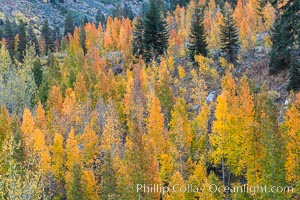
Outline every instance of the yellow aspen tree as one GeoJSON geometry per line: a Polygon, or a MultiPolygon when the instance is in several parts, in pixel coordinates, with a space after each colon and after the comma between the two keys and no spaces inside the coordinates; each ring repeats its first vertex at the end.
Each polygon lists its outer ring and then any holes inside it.
{"type": "Polygon", "coordinates": [[[66,166],[69,171],[72,170],[74,165],[77,164],[81,164],[81,160],[82,161],[80,152],[78,143],[76,137],[75,139],[75,134],[74,129],[71,129],[68,135],[68,137],[66,141],[66,146],[65,148],[67,161],[66,159],[66,166]]]}
{"type": "Polygon", "coordinates": [[[99,149],[99,138],[96,134],[95,131],[90,128],[88,124],[85,128],[84,132],[80,137],[80,139],[79,139],[82,146],[82,161],[86,164],[84,165],[92,167],[92,164],[97,162],[97,158],[99,155],[97,154],[100,154],[99,149]]]}
{"type": "Polygon", "coordinates": [[[9,133],[10,125],[10,120],[11,122],[8,111],[7,110],[4,106],[0,105],[0,149],[2,149],[2,145],[7,137],[8,137],[9,133]]]}
{"type": "Polygon", "coordinates": [[[195,166],[193,170],[193,172],[189,178],[188,183],[191,187],[190,190],[193,191],[186,194],[186,199],[191,199],[208,200],[214,200],[217,198],[214,198],[213,193],[209,191],[210,186],[209,181],[207,175],[207,170],[205,164],[203,157],[195,166]]]}
{"type": "Polygon", "coordinates": [[[272,6],[270,2],[267,2],[267,3],[264,8],[262,12],[263,17],[264,21],[264,27],[266,31],[269,31],[271,29],[276,18],[276,11],[274,7],[272,6]]]}
{"type": "MultiPolygon", "coordinates": [[[[144,139],[144,143],[145,155],[148,155],[144,158],[145,160],[145,173],[144,175],[145,179],[145,183],[160,184],[161,184],[161,182],[159,174],[159,163],[157,159],[158,156],[157,155],[154,148],[155,148],[153,142],[149,137],[145,136],[143,139],[144,139]]],[[[146,191],[145,197],[151,199],[159,199],[160,195],[158,192],[154,193],[147,193],[146,191]]]]}
{"type": "Polygon", "coordinates": [[[287,172],[286,178],[288,182],[295,184],[299,184],[300,176],[300,93],[295,94],[291,96],[292,101],[290,106],[286,112],[284,125],[286,128],[285,135],[286,133],[287,143],[286,147],[287,151],[287,155],[285,165],[287,172]]]}
{"type": "Polygon", "coordinates": [[[181,189],[179,188],[183,187],[185,182],[184,181],[182,177],[180,172],[178,171],[176,171],[172,176],[170,179],[170,184],[169,182],[170,187],[176,186],[174,188],[175,191],[174,192],[172,187],[172,190],[167,194],[164,195],[166,196],[165,199],[168,200],[172,200],[185,199],[185,194],[179,190],[181,189]]]}
{"type": "Polygon", "coordinates": [[[197,161],[203,156],[206,162],[208,161],[208,154],[207,156],[208,150],[208,142],[209,144],[208,137],[208,124],[210,113],[210,107],[205,103],[204,103],[196,118],[193,120],[192,125],[192,135],[193,135],[191,152],[193,161],[197,161]]]}
{"type": "Polygon", "coordinates": [[[64,121],[61,125],[65,127],[67,126],[75,125],[76,119],[76,98],[75,93],[72,89],[68,88],[66,92],[66,96],[63,103],[63,107],[62,112],[64,117],[64,121]]]}
{"type": "Polygon", "coordinates": [[[244,17],[243,12],[243,4],[242,0],[238,0],[237,3],[237,4],[234,11],[233,16],[234,19],[238,28],[242,27],[241,26],[241,23],[244,17]]]}
{"type": "Polygon", "coordinates": [[[84,170],[82,176],[82,180],[81,184],[83,185],[83,199],[90,200],[94,200],[99,199],[98,191],[98,187],[96,178],[92,170],[90,169],[88,170],[84,170]]]}
{"type": "Polygon", "coordinates": [[[46,130],[47,125],[47,121],[44,108],[43,107],[41,103],[39,102],[37,107],[35,117],[35,121],[36,127],[40,129],[41,130],[46,130]]]}
{"type": "Polygon", "coordinates": [[[80,103],[86,102],[85,101],[87,97],[87,94],[88,90],[86,86],[83,74],[80,71],[77,76],[76,81],[74,84],[74,90],[77,102],[80,103]]]}
{"type": "Polygon", "coordinates": [[[172,143],[176,146],[177,152],[177,161],[179,164],[178,169],[181,174],[183,174],[183,165],[184,163],[187,159],[189,155],[189,150],[191,146],[192,138],[191,129],[188,117],[188,114],[186,110],[186,103],[184,99],[185,98],[178,98],[174,106],[174,108],[171,114],[170,129],[170,135],[172,143]]]}
{"type": "Polygon", "coordinates": [[[240,154],[241,158],[239,163],[240,171],[245,171],[246,168],[250,169],[249,168],[250,162],[254,162],[251,153],[253,149],[252,145],[252,141],[254,132],[253,128],[254,124],[254,98],[252,94],[251,93],[247,78],[246,77],[242,77],[238,86],[237,93],[238,94],[239,108],[235,118],[238,118],[238,123],[240,127],[240,138],[237,142],[237,146],[240,146],[240,154]]]}
{"type": "Polygon", "coordinates": [[[108,106],[108,107],[105,114],[106,118],[106,122],[104,126],[103,132],[100,138],[101,142],[101,149],[105,151],[111,151],[112,156],[118,156],[120,152],[119,153],[121,142],[121,137],[120,123],[118,118],[118,114],[113,105],[112,101],[109,101],[108,106]]]}
{"type": "Polygon", "coordinates": [[[66,157],[63,142],[64,144],[64,139],[62,135],[58,133],[55,133],[53,143],[51,147],[50,146],[51,157],[51,161],[54,177],[60,181],[62,181],[65,173],[64,165],[66,161],[66,157]]]}
{"type": "MultiPolygon", "coordinates": [[[[85,27],[86,37],[86,42],[85,40],[87,50],[89,51],[87,52],[90,52],[96,44],[97,42],[97,37],[99,36],[98,33],[97,29],[94,23],[86,23],[85,27]]],[[[101,31],[102,33],[102,30],[101,31]]]]}
{"type": "Polygon", "coordinates": [[[195,69],[194,68],[191,72],[192,79],[190,87],[190,89],[189,94],[190,92],[190,97],[193,101],[193,104],[196,105],[202,105],[205,103],[205,99],[207,95],[207,86],[205,82],[199,75],[195,69]]]}
{"type": "Polygon", "coordinates": [[[213,126],[212,134],[210,135],[209,139],[212,146],[210,157],[211,158],[213,163],[216,164],[222,163],[223,184],[225,184],[225,160],[224,160],[227,155],[228,135],[229,127],[227,126],[228,116],[228,111],[227,100],[224,94],[222,94],[218,96],[217,100],[217,104],[215,113],[216,121],[214,121],[213,126]]]}
{"type": "MultiPolygon", "coordinates": [[[[75,138],[75,134],[74,129],[71,129],[68,135],[66,142],[65,153],[66,151],[66,161],[65,165],[67,170],[65,174],[65,179],[64,179],[66,183],[65,188],[66,188],[67,198],[74,198],[73,196],[79,192],[82,197],[82,190],[81,180],[82,176],[82,160],[78,142],[77,143],[77,138],[75,138]],[[76,190],[78,191],[73,191],[76,190]]],[[[77,197],[80,198],[80,196],[77,197]]]]}
{"type": "Polygon", "coordinates": [[[57,125],[62,113],[63,105],[63,99],[60,88],[54,85],[49,93],[49,97],[47,101],[48,114],[47,117],[48,117],[47,121],[54,125],[51,126],[55,126],[57,127],[52,127],[58,131],[58,125],[57,125]]]}
{"type": "Polygon", "coordinates": [[[33,148],[34,152],[37,157],[39,161],[39,167],[41,171],[45,174],[47,174],[51,172],[51,167],[50,162],[51,164],[51,159],[50,155],[49,148],[46,144],[45,140],[45,136],[41,130],[37,129],[36,128],[33,134],[33,148]]]}

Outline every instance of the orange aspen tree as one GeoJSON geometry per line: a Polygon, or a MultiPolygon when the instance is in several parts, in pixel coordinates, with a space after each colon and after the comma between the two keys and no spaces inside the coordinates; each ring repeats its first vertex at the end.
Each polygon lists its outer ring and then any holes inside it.
{"type": "Polygon", "coordinates": [[[111,32],[112,39],[113,45],[113,49],[116,50],[119,45],[119,39],[120,39],[119,37],[120,33],[121,23],[119,19],[115,17],[113,21],[111,32]]]}
{"type": "Polygon", "coordinates": [[[24,148],[25,153],[28,157],[29,156],[32,154],[33,134],[35,129],[35,123],[31,113],[29,109],[25,108],[24,110],[23,119],[21,127],[22,137],[24,148]]]}
{"type": "Polygon", "coordinates": [[[41,130],[37,129],[35,129],[35,130],[33,133],[33,147],[34,153],[36,156],[39,162],[39,169],[45,174],[47,174],[51,172],[52,171],[50,163],[51,163],[51,159],[50,155],[49,148],[46,144],[45,140],[45,136],[41,130]]]}
{"type": "MultiPolygon", "coordinates": [[[[87,23],[85,26],[86,38],[86,42],[85,40],[87,50],[89,51],[87,52],[91,52],[93,48],[96,44],[97,43],[97,39],[99,36],[97,29],[94,23],[87,23]]],[[[102,33],[102,30],[101,31],[102,33]]]]}
{"type": "Polygon", "coordinates": [[[112,25],[113,25],[113,21],[111,17],[109,16],[107,19],[107,23],[104,35],[104,48],[106,52],[111,51],[109,50],[113,50],[113,41],[111,33],[113,28],[112,25]]]}
{"type": "Polygon", "coordinates": [[[88,90],[85,83],[84,77],[80,71],[77,76],[76,81],[74,84],[74,90],[76,98],[76,100],[78,103],[82,103],[86,101],[87,95],[88,90]]]}
{"type": "Polygon", "coordinates": [[[153,142],[153,144],[155,151],[158,156],[162,153],[163,153],[163,147],[165,142],[164,135],[164,116],[162,112],[161,113],[161,108],[159,100],[157,97],[154,97],[152,101],[152,105],[151,108],[149,112],[149,117],[147,123],[147,129],[149,137],[153,142]]]}

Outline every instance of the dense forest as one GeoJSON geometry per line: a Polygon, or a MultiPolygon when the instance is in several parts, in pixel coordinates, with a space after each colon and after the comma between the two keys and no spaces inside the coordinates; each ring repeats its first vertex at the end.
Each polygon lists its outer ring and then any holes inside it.
{"type": "Polygon", "coordinates": [[[84,18],[78,22],[69,11],[65,14],[64,27],[53,27],[46,18],[39,29],[29,20],[8,16],[0,20],[0,135],[0,199],[34,199],[107,200],[160,199],[164,200],[197,199],[213,200],[224,199],[244,200],[249,199],[300,199],[300,91],[300,0],[240,0],[234,1],[212,0],[170,1],[150,0],[149,4],[137,15],[123,9],[111,17],[104,14],[99,10],[94,20],[84,18]],[[252,190],[253,187],[266,187],[266,191],[252,190]],[[243,186],[244,190],[238,193],[233,189],[243,186]]]}

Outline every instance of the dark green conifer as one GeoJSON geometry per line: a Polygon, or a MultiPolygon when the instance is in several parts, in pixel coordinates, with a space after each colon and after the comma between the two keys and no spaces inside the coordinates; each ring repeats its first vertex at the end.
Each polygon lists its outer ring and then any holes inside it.
{"type": "Polygon", "coordinates": [[[289,90],[293,90],[296,91],[300,90],[300,62],[296,60],[296,61],[293,62],[290,67],[289,72],[289,78],[288,85],[287,89],[289,90]]]}
{"type": "Polygon", "coordinates": [[[236,62],[239,48],[239,40],[238,31],[236,27],[235,22],[232,15],[232,11],[231,7],[227,4],[224,6],[226,7],[223,20],[223,25],[221,25],[221,43],[222,45],[221,50],[224,55],[224,56],[229,63],[234,63],[236,62]]]}
{"type": "Polygon", "coordinates": [[[106,17],[105,16],[99,8],[97,11],[97,13],[95,18],[97,27],[100,21],[101,25],[102,23],[102,26],[105,26],[106,22],[106,17]]]}
{"type": "Polygon", "coordinates": [[[204,28],[204,22],[203,24],[204,19],[204,15],[203,8],[199,7],[201,6],[196,6],[196,8],[195,8],[192,20],[191,29],[189,37],[189,42],[187,48],[188,48],[189,56],[192,61],[194,61],[195,54],[196,55],[200,55],[207,56],[207,49],[206,34],[204,28]]]}
{"type": "Polygon", "coordinates": [[[4,36],[6,40],[6,43],[7,49],[9,52],[11,58],[13,59],[14,55],[14,35],[12,30],[11,23],[8,19],[5,20],[4,29],[4,36]]]}
{"type": "Polygon", "coordinates": [[[33,28],[31,24],[29,24],[27,30],[27,45],[33,45],[35,48],[37,56],[38,55],[40,54],[39,43],[38,45],[38,40],[35,33],[34,32],[33,28]]]}
{"type": "Polygon", "coordinates": [[[45,20],[43,24],[41,32],[42,34],[43,40],[44,38],[45,43],[46,47],[45,45],[46,55],[49,51],[50,52],[54,51],[54,42],[52,36],[52,30],[49,25],[48,20],[45,20]]]}
{"type": "Polygon", "coordinates": [[[136,57],[140,57],[138,56],[143,55],[144,51],[143,38],[144,40],[144,25],[143,27],[144,22],[143,17],[139,16],[136,20],[134,24],[133,35],[133,52],[136,57]]]}
{"type": "Polygon", "coordinates": [[[295,57],[299,56],[300,49],[299,44],[300,46],[299,38],[300,34],[299,30],[300,24],[299,14],[300,10],[300,0],[290,0],[282,7],[281,7],[279,12],[283,14],[278,16],[274,23],[274,27],[271,34],[272,48],[270,55],[270,63],[269,65],[271,74],[280,72],[281,70],[290,68],[295,61],[295,57]]]}
{"type": "Polygon", "coordinates": [[[163,54],[167,48],[168,46],[168,40],[169,36],[167,28],[167,24],[162,14],[157,0],[151,0],[150,3],[150,8],[146,15],[144,23],[144,37],[143,41],[144,45],[144,54],[143,56],[146,62],[149,62],[151,59],[158,60],[159,56],[163,54]]]}
{"type": "Polygon", "coordinates": [[[84,22],[81,22],[80,28],[79,31],[79,38],[81,47],[85,55],[87,53],[86,42],[85,44],[86,36],[86,35],[84,27],[84,22]]]}
{"type": "Polygon", "coordinates": [[[35,82],[37,86],[37,87],[41,87],[40,86],[42,82],[43,76],[42,66],[40,60],[41,59],[36,59],[38,60],[35,60],[34,64],[33,69],[32,69],[35,82]]]}
{"type": "Polygon", "coordinates": [[[65,18],[64,25],[64,34],[66,37],[68,33],[73,34],[74,32],[75,27],[72,14],[69,12],[68,12],[65,18]]]}
{"type": "Polygon", "coordinates": [[[18,56],[17,56],[19,61],[22,62],[23,60],[26,48],[27,41],[26,30],[26,24],[22,21],[20,21],[18,32],[19,37],[18,50],[18,56]]]}

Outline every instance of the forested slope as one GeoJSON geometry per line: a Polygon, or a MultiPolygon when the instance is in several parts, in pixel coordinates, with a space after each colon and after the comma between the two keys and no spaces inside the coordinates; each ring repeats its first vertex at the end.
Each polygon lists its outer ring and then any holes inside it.
{"type": "Polygon", "coordinates": [[[289,0],[284,2],[248,0],[234,2],[194,1],[168,9],[168,4],[162,4],[157,0],[151,0],[144,13],[132,19],[120,16],[112,17],[105,14],[104,18],[79,20],[78,25],[72,13],[66,13],[58,32],[47,19],[41,21],[42,27],[36,27],[36,23],[12,16],[5,17],[1,26],[0,79],[0,199],[175,199],[299,199],[300,153],[300,122],[299,11],[299,0],[289,0]],[[247,184],[249,188],[257,186],[266,187],[267,192],[236,192],[230,189],[247,184]],[[150,190],[156,183],[158,187],[171,188],[168,192],[150,190]],[[201,188],[196,191],[179,192],[180,187],[201,188]],[[209,190],[210,186],[220,187],[220,191],[209,190]],[[270,192],[273,185],[277,191],[270,192]]]}

